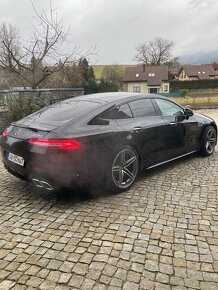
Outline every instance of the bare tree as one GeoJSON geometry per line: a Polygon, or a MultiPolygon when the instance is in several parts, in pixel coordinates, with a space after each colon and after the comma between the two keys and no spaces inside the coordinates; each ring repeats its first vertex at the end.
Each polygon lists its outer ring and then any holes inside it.
{"type": "Polygon", "coordinates": [[[174,46],[174,42],[158,37],[153,40],[139,45],[136,49],[135,59],[139,62],[148,65],[161,65],[167,62],[171,61],[172,55],[172,50],[174,46]]]}
{"type": "Polygon", "coordinates": [[[63,44],[67,41],[68,29],[66,30],[64,26],[63,19],[59,19],[55,10],[52,6],[50,1],[50,8],[49,13],[44,12],[39,13],[33,4],[33,8],[36,15],[36,23],[32,29],[32,34],[31,38],[25,41],[21,41],[18,29],[10,24],[8,25],[4,23],[0,26],[0,68],[10,73],[11,75],[16,76],[17,81],[20,85],[29,86],[33,88],[42,87],[45,80],[52,74],[62,69],[68,61],[75,62],[81,55],[76,46],[73,47],[72,51],[65,54],[62,51],[63,44]]]}

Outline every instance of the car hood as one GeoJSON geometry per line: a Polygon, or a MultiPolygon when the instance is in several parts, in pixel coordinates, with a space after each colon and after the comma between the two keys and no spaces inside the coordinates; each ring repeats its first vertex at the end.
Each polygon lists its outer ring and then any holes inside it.
{"type": "Polygon", "coordinates": [[[194,116],[201,121],[205,121],[207,123],[214,122],[215,124],[215,121],[210,117],[203,114],[197,113],[195,113],[194,116]]]}

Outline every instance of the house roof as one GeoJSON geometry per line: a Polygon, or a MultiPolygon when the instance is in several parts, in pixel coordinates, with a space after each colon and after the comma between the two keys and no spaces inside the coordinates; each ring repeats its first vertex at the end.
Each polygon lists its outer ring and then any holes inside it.
{"type": "Polygon", "coordinates": [[[133,67],[127,67],[124,72],[123,81],[126,82],[144,82],[146,81],[148,86],[160,86],[162,81],[167,81],[168,79],[168,67],[166,66],[151,66],[139,65],[141,66],[133,67]]]}
{"type": "Polygon", "coordinates": [[[185,65],[182,67],[185,71],[188,77],[198,77],[200,79],[207,79],[211,76],[215,76],[216,74],[216,73],[212,65],[210,64],[203,64],[199,65],[185,65]]]}
{"type": "Polygon", "coordinates": [[[218,70],[218,62],[214,62],[212,65],[215,70],[218,70]]]}

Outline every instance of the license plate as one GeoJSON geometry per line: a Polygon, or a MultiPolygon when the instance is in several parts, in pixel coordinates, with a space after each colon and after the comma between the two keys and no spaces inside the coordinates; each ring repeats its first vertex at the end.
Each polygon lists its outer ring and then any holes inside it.
{"type": "Polygon", "coordinates": [[[8,160],[10,160],[12,162],[17,164],[21,166],[24,166],[24,159],[21,157],[11,153],[10,152],[8,156],[8,160]]]}

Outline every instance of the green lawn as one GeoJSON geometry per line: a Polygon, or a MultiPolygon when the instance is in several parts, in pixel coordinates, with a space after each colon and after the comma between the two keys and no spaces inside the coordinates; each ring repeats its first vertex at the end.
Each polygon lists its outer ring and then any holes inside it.
{"type": "Polygon", "coordinates": [[[125,68],[128,67],[133,66],[137,66],[135,65],[128,64],[126,65],[118,65],[114,64],[114,65],[93,65],[94,72],[96,80],[97,79],[101,79],[102,75],[103,72],[106,67],[113,68],[115,66],[121,71],[124,72],[125,68]]]}

